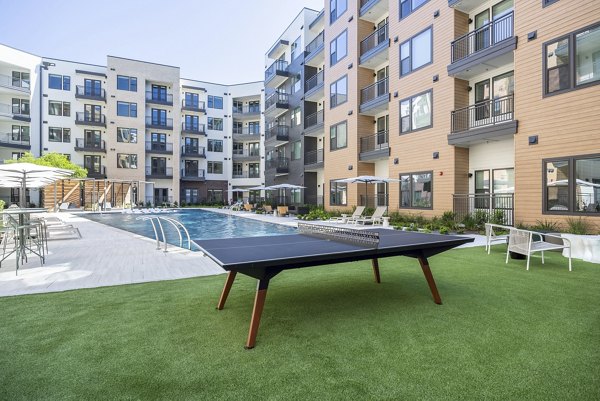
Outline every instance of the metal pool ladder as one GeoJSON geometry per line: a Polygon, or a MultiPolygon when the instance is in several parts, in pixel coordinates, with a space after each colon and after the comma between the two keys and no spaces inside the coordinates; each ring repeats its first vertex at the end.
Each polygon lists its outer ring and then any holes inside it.
{"type": "Polygon", "coordinates": [[[191,241],[189,233],[185,226],[180,222],[172,218],[160,216],[141,216],[136,218],[136,220],[143,220],[150,221],[152,225],[154,231],[157,247],[157,251],[161,249],[159,236],[157,226],[161,233],[162,239],[164,246],[164,251],[167,252],[167,248],[168,244],[167,239],[163,226],[162,221],[169,223],[175,228],[179,236],[179,247],[183,249],[183,238],[182,231],[186,235],[187,239],[187,249],[191,250],[191,241]]]}

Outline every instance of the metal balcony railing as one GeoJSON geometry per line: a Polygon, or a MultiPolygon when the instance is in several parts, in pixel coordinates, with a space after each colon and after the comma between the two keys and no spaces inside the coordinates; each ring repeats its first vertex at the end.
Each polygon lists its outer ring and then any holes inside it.
{"type": "Polygon", "coordinates": [[[186,101],[184,98],[182,101],[182,108],[190,110],[200,111],[204,111],[206,109],[205,106],[205,102],[203,101],[186,101]]]}
{"type": "Polygon", "coordinates": [[[253,126],[241,127],[233,127],[233,134],[236,135],[260,135],[260,126],[256,125],[251,125],[253,126]]]}
{"type": "Polygon", "coordinates": [[[324,70],[322,70],[306,80],[305,85],[305,93],[306,93],[320,85],[323,85],[324,79],[324,70]]]}
{"type": "Polygon", "coordinates": [[[198,124],[182,122],[182,131],[191,132],[199,134],[205,134],[206,130],[205,124],[198,124]]]}
{"type": "Polygon", "coordinates": [[[388,24],[386,24],[381,27],[375,31],[363,40],[361,41],[360,46],[360,55],[362,56],[378,46],[383,43],[387,43],[389,38],[388,33],[388,24]]]}
{"type": "Polygon", "coordinates": [[[171,167],[156,167],[146,166],[145,172],[146,176],[163,177],[172,177],[173,175],[173,168],[171,167]]]}
{"type": "Polygon", "coordinates": [[[289,126],[281,125],[276,125],[270,128],[269,128],[266,135],[266,139],[270,139],[271,138],[276,137],[277,140],[285,141],[289,140],[289,126]]]}
{"type": "Polygon", "coordinates": [[[171,94],[158,92],[150,91],[146,91],[146,101],[148,101],[167,104],[172,104],[173,102],[173,95],[171,94]]]}
{"type": "Polygon", "coordinates": [[[188,145],[183,145],[182,148],[182,156],[184,157],[188,156],[189,157],[206,157],[205,148],[203,147],[188,145]]]}
{"type": "Polygon", "coordinates": [[[0,145],[13,145],[26,146],[30,146],[30,139],[29,135],[24,135],[8,133],[2,133],[0,136],[0,145]]]}
{"type": "Polygon", "coordinates": [[[271,159],[266,161],[266,166],[269,170],[274,168],[279,172],[287,172],[289,169],[289,158],[274,158],[276,159],[271,159]]]}
{"type": "Polygon", "coordinates": [[[106,123],[105,115],[103,114],[95,114],[84,112],[77,112],[76,115],[76,123],[84,123],[98,124],[105,125],[106,123]]]}
{"type": "Polygon", "coordinates": [[[158,142],[146,141],[145,146],[146,151],[168,152],[172,152],[173,150],[173,143],[167,142],[158,142]]]}
{"type": "Polygon", "coordinates": [[[324,46],[324,31],[321,31],[305,48],[305,58],[307,57],[318,49],[324,46]]]}
{"type": "Polygon", "coordinates": [[[84,138],[76,138],[75,148],[88,151],[101,151],[106,152],[105,141],[103,140],[96,140],[98,141],[91,140],[87,140],[84,138]]]}
{"type": "Polygon", "coordinates": [[[0,86],[18,90],[25,92],[30,92],[30,82],[25,80],[13,78],[14,77],[8,75],[0,74],[0,86]]]}
{"type": "Polygon", "coordinates": [[[255,114],[260,113],[260,104],[254,104],[252,105],[245,105],[241,106],[233,107],[233,113],[240,114],[255,114]]]}
{"type": "Polygon", "coordinates": [[[451,44],[452,63],[467,58],[478,51],[486,49],[500,42],[513,37],[514,33],[514,24],[513,11],[475,30],[470,32],[463,36],[455,40],[451,44]]]}
{"type": "Polygon", "coordinates": [[[514,116],[514,95],[510,95],[495,99],[488,100],[460,109],[451,112],[451,133],[463,132],[471,129],[498,124],[513,120],[514,116]]]}
{"type": "Polygon", "coordinates": [[[146,116],[146,125],[162,128],[168,128],[172,129],[173,127],[173,119],[171,118],[154,118],[150,116],[146,116]]]}
{"type": "Polygon", "coordinates": [[[76,97],[80,97],[91,98],[101,100],[106,100],[106,97],[105,90],[101,88],[99,89],[87,87],[79,85],[77,85],[76,88],[76,97]]]}
{"type": "Polygon", "coordinates": [[[276,91],[268,97],[265,101],[265,109],[269,109],[272,106],[276,104],[282,104],[287,106],[289,103],[289,94],[287,93],[280,92],[276,91]]]}
{"type": "Polygon", "coordinates": [[[278,71],[283,72],[287,72],[288,66],[288,62],[284,60],[277,60],[274,62],[266,69],[265,74],[265,81],[267,81],[273,77],[278,71]]]}
{"type": "Polygon", "coordinates": [[[361,105],[381,97],[388,97],[389,93],[388,81],[388,77],[386,77],[365,88],[361,89],[361,105]]]}
{"type": "Polygon", "coordinates": [[[304,128],[307,129],[316,126],[320,124],[323,124],[324,120],[324,109],[322,109],[305,117],[304,128]]]}
{"type": "Polygon", "coordinates": [[[476,214],[485,216],[486,221],[509,226],[514,225],[514,193],[485,193],[483,194],[453,194],[453,210],[456,222],[462,222],[468,216],[476,214]]]}
{"type": "Polygon", "coordinates": [[[382,131],[370,136],[361,138],[360,141],[360,153],[370,152],[373,151],[387,149],[389,148],[389,135],[388,131],[382,131]]]}
{"type": "Polygon", "coordinates": [[[203,169],[185,169],[185,168],[181,170],[181,177],[184,178],[205,179],[205,170],[203,169]]]}
{"type": "Polygon", "coordinates": [[[260,157],[260,149],[234,149],[232,153],[234,157],[238,156],[245,157],[260,157]]]}
{"type": "Polygon", "coordinates": [[[310,151],[305,153],[304,158],[304,166],[309,165],[323,163],[324,161],[324,149],[318,149],[316,150],[310,151]]]}
{"type": "Polygon", "coordinates": [[[232,178],[260,178],[260,174],[259,172],[249,171],[240,171],[236,172],[234,171],[232,175],[232,178]]]}

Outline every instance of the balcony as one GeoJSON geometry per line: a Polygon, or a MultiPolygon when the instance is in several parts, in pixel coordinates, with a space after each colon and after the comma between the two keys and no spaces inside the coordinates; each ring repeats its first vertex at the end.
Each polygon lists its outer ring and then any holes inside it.
{"type": "Polygon", "coordinates": [[[187,169],[183,168],[185,169],[181,169],[181,175],[180,177],[182,181],[205,181],[206,179],[205,174],[205,170],[203,169],[187,169]]]}
{"type": "Polygon", "coordinates": [[[260,104],[254,105],[244,105],[241,107],[233,107],[233,118],[241,119],[246,118],[250,118],[260,116],[261,111],[260,108],[260,104]]]}
{"type": "Polygon", "coordinates": [[[94,152],[99,152],[106,153],[105,140],[99,140],[95,141],[91,140],[87,140],[84,138],[75,138],[75,151],[94,152]]]}
{"type": "Polygon", "coordinates": [[[304,126],[304,136],[318,136],[322,134],[324,130],[324,110],[322,109],[305,117],[304,126]]]}
{"type": "Polygon", "coordinates": [[[173,104],[173,95],[171,94],[163,93],[152,91],[146,91],[146,103],[163,105],[172,106],[173,104]]]}
{"type": "Polygon", "coordinates": [[[275,125],[267,130],[266,135],[266,141],[285,142],[289,142],[289,126],[281,125],[275,125]]]}
{"type": "Polygon", "coordinates": [[[146,166],[145,173],[147,179],[173,179],[173,167],[156,167],[146,166]]]}
{"type": "Polygon", "coordinates": [[[389,60],[388,51],[389,45],[388,24],[385,24],[360,42],[360,65],[363,67],[373,69],[385,62],[389,60]]]}
{"type": "Polygon", "coordinates": [[[388,11],[388,2],[384,0],[360,0],[360,7],[359,16],[361,19],[376,23],[382,19],[388,11]]]}
{"type": "Polygon", "coordinates": [[[232,131],[234,136],[234,140],[239,141],[250,141],[248,140],[259,141],[260,139],[260,126],[256,125],[251,125],[253,126],[239,127],[234,126],[232,131]]]}
{"type": "Polygon", "coordinates": [[[28,106],[24,107],[18,104],[13,105],[9,104],[0,104],[0,117],[5,117],[9,120],[13,120],[29,122],[31,121],[30,115],[30,111],[28,106]]]}
{"type": "Polygon", "coordinates": [[[196,124],[183,122],[182,125],[182,129],[181,133],[184,134],[191,134],[202,135],[206,136],[206,129],[205,124],[196,124]]]}
{"type": "Polygon", "coordinates": [[[322,31],[305,47],[305,59],[304,63],[309,66],[316,67],[324,63],[324,31],[322,31]]]}
{"type": "Polygon", "coordinates": [[[324,97],[324,70],[321,71],[309,78],[305,82],[305,101],[317,102],[324,97]]]}
{"type": "Polygon", "coordinates": [[[158,142],[146,141],[145,146],[146,153],[165,154],[173,154],[173,143],[162,142],[158,142]]]}
{"type": "Polygon", "coordinates": [[[513,53],[517,45],[517,39],[514,35],[514,25],[513,11],[455,40],[451,44],[451,63],[447,68],[449,76],[455,77],[467,80],[487,71],[513,63],[514,59],[513,53]]]}
{"type": "Polygon", "coordinates": [[[206,111],[205,102],[203,101],[188,101],[184,100],[182,100],[182,111],[189,111],[194,112],[205,113],[206,111]]]}
{"type": "Polygon", "coordinates": [[[103,179],[107,177],[106,174],[106,167],[104,166],[100,166],[96,168],[92,166],[88,166],[84,165],[83,167],[88,171],[87,177],[90,178],[103,179]]]}
{"type": "Polygon", "coordinates": [[[98,89],[77,85],[76,90],[75,97],[79,99],[106,102],[106,94],[104,89],[98,89]]]}
{"type": "Polygon", "coordinates": [[[31,149],[30,140],[28,136],[9,133],[0,134],[0,147],[7,147],[11,148],[28,150],[31,149]]]}
{"type": "Polygon", "coordinates": [[[473,144],[482,143],[491,140],[498,140],[510,138],[517,133],[518,122],[514,118],[514,95],[510,95],[504,97],[480,102],[461,109],[456,110],[451,113],[451,133],[448,137],[448,144],[463,147],[468,147],[473,144]]]}
{"type": "Polygon", "coordinates": [[[288,174],[289,172],[289,158],[275,158],[277,159],[273,159],[267,160],[266,164],[266,168],[269,169],[275,169],[276,174],[288,174]]]}
{"type": "Polygon", "coordinates": [[[284,60],[277,60],[266,69],[265,74],[265,87],[275,88],[279,87],[282,83],[286,81],[289,76],[288,67],[288,62],[284,60]]]}
{"type": "Polygon", "coordinates": [[[253,150],[247,149],[238,150],[240,149],[234,149],[232,155],[234,160],[241,161],[251,161],[260,160],[260,150],[256,149],[251,149],[253,150]]]}
{"type": "Polygon", "coordinates": [[[320,169],[324,167],[324,149],[319,149],[306,152],[304,156],[304,161],[305,171],[308,171],[320,169]]]}
{"type": "Polygon", "coordinates": [[[369,136],[360,138],[360,149],[359,160],[364,162],[386,159],[390,156],[389,135],[388,131],[383,131],[369,136]]]}
{"type": "Polygon", "coordinates": [[[494,221],[501,225],[514,226],[514,193],[479,193],[477,194],[453,194],[453,210],[456,222],[463,221],[467,216],[471,216],[476,214],[486,216],[486,221],[497,220],[500,215],[502,222],[494,221]]]}
{"type": "Polygon", "coordinates": [[[147,130],[148,129],[173,130],[173,119],[171,118],[154,118],[150,116],[146,116],[146,121],[145,121],[147,130]]]}
{"type": "Polygon", "coordinates": [[[265,117],[275,118],[284,113],[289,109],[289,94],[276,91],[269,96],[265,101],[265,117]]]}
{"type": "Polygon", "coordinates": [[[206,158],[205,148],[203,147],[196,146],[190,145],[183,145],[181,149],[181,157],[184,158],[206,158]]]}
{"type": "Polygon", "coordinates": [[[365,88],[361,89],[361,97],[360,112],[361,114],[373,116],[388,109],[389,97],[388,77],[387,77],[365,88]]]}
{"type": "Polygon", "coordinates": [[[246,178],[253,179],[260,178],[260,173],[255,171],[243,171],[239,172],[233,172],[232,177],[234,179],[242,179],[246,178]]]}
{"type": "Polygon", "coordinates": [[[106,127],[106,120],[104,114],[95,114],[84,112],[77,112],[76,117],[75,124],[80,125],[95,126],[106,127]]]}
{"type": "Polygon", "coordinates": [[[8,90],[6,92],[13,94],[17,93],[20,95],[30,95],[30,82],[21,79],[17,79],[7,75],[0,74],[0,88],[8,90]]]}

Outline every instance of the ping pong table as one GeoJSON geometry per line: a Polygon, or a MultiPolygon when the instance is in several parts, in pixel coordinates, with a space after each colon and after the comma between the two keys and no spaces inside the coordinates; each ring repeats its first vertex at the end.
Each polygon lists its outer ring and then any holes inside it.
{"type": "Polygon", "coordinates": [[[207,240],[194,240],[204,253],[224,269],[229,271],[217,306],[217,310],[222,310],[238,272],[258,280],[248,336],[245,348],[250,349],[255,346],[257,334],[270,280],[284,270],[370,259],[376,283],[380,283],[379,258],[398,256],[406,256],[418,259],[436,305],[442,303],[428,262],[429,257],[469,242],[474,238],[380,229],[359,230],[303,223],[298,223],[298,234],[285,235],[207,240]]]}

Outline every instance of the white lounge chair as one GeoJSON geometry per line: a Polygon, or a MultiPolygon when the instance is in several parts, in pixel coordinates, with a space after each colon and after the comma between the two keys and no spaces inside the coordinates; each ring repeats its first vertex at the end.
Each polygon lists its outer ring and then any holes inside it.
{"type": "Polygon", "coordinates": [[[485,225],[486,245],[485,249],[489,255],[490,254],[492,242],[506,242],[508,237],[508,233],[513,227],[487,223],[485,225]],[[506,234],[498,234],[499,231],[506,231],[506,234]]]}
{"type": "Polygon", "coordinates": [[[527,256],[527,270],[529,270],[530,258],[531,254],[535,252],[541,252],[542,260],[542,264],[544,264],[544,251],[568,249],[569,271],[572,271],[571,258],[571,244],[569,240],[558,235],[546,234],[525,230],[511,228],[509,234],[509,240],[506,258],[506,264],[508,261],[510,252],[527,256]],[[557,242],[550,242],[549,239],[557,242]]]}
{"type": "Polygon", "coordinates": [[[378,206],[374,212],[371,216],[366,216],[361,218],[357,218],[355,221],[356,224],[382,224],[383,220],[383,216],[386,212],[388,207],[384,206],[378,206]]]}
{"type": "Polygon", "coordinates": [[[365,209],[365,206],[357,206],[355,210],[351,216],[349,217],[333,217],[326,221],[328,222],[335,223],[347,223],[354,222],[355,219],[360,218],[365,209]]]}

